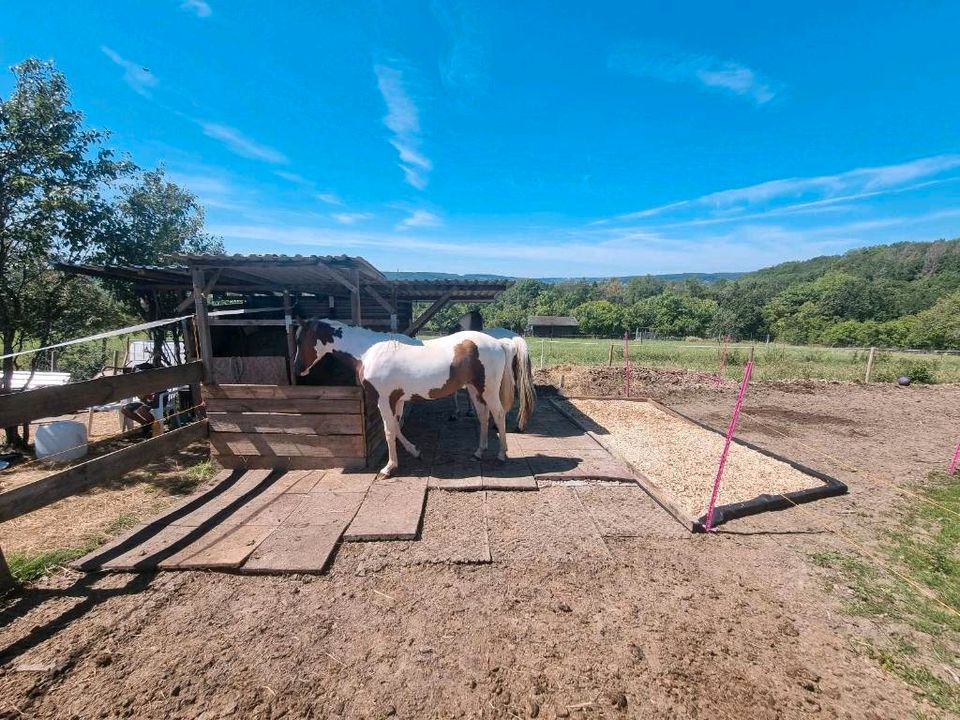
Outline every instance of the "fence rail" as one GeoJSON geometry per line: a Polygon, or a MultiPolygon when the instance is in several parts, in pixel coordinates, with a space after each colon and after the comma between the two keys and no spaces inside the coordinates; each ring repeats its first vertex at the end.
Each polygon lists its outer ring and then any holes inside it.
{"type": "Polygon", "coordinates": [[[106,377],[59,386],[44,387],[0,396],[0,428],[16,426],[33,420],[78,412],[87,408],[184,385],[195,385],[199,383],[202,373],[202,363],[198,361],[178,366],[161,368],[123,375],[106,377]]]}

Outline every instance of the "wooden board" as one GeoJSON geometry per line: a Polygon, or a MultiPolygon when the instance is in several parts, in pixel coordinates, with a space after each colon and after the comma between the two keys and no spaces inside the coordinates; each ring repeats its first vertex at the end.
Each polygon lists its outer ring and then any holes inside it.
{"type": "Polygon", "coordinates": [[[190,545],[158,563],[160,569],[237,569],[274,530],[274,526],[239,525],[241,526],[218,526],[190,545]]]}
{"type": "Polygon", "coordinates": [[[362,394],[362,388],[351,386],[308,386],[304,385],[290,386],[243,384],[208,384],[203,387],[205,397],[223,399],[249,399],[253,398],[272,399],[352,399],[359,400],[362,394]]]}
{"type": "Polygon", "coordinates": [[[359,416],[361,409],[359,399],[315,399],[261,398],[247,398],[225,399],[208,397],[206,401],[208,410],[212,412],[253,412],[268,413],[272,412],[291,413],[326,414],[355,414],[359,416]]]}
{"type": "Polygon", "coordinates": [[[284,469],[288,470],[321,469],[336,469],[361,470],[367,468],[367,463],[364,457],[360,456],[345,457],[335,456],[327,457],[305,456],[275,456],[219,455],[215,458],[222,467],[234,469],[284,469]]]}
{"type": "Polygon", "coordinates": [[[208,412],[211,431],[218,432],[249,433],[279,433],[309,435],[360,435],[362,430],[361,416],[357,414],[317,414],[241,413],[220,413],[208,412]]]}
{"type": "Polygon", "coordinates": [[[273,531],[266,540],[256,548],[241,568],[242,572],[257,573],[321,573],[326,569],[335,550],[345,527],[349,522],[349,517],[339,516],[329,516],[322,524],[308,525],[297,527],[281,527],[273,531]]]}
{"type": "Polygon", "coordinates": [[[219,433],[215,432],[210,435],[211,444],[217,453],[224,455],[238,455],[271,457],[276,456],[343,457],[362,457],[364,453],[362,436],[356,435],[347,435],[325,436],[270,433],[219,433]]]}
{"type": "Polygon", "coordinates": [[[0,494],[0,522],[6,521],[50,504],[106,481],[114,479],[136,468],[167,456],[176,449],[206,437],[208,433],[207,420],[202,420],[68,468],[27,484],[13,488],[0,494]]]}
{"type": "Polygon", "coordinates": [[[60,386],[53,386],[0,396],[0,427],[10,427],[32,420],[74,413],[92,406],[106,404],[175,387],[199,382],[202,374],[202,363],[194,362],[188,364],[102,378],[60,386]]]}
{"type": "Polygon", "coordinates": [[[426,496],[427,484],[426,478],[399,478],[374,482],[356,516],[344,534],[344,541],[385,540],[410,540],[417,537],[426,496]]]}

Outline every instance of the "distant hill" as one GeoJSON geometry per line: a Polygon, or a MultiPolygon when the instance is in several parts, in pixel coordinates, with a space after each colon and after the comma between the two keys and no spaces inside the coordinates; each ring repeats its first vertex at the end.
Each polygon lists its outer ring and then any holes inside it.
{"type": "MultiPolygon", "coordinates": [[[[392,280],[431,280],[442,279],[455,280],[459,279],[476,280],[510,280],[518,278],[509,276],[490,274],[461,274],[434,272],[417,272],[385,271],[383,275],[392,280]]],[[[732,280],[741,277],[744,273],[729,272],[725,273],[693,273],[686,273],[653,275],[652,277],[665,282],[681,282],[688,279],[698,279],[709,284],[721,280],[732,280]]],[[[553,277],[549,278],[538,278],[543,282],[553,284],[568,282],[595,282],[608,280],[608,277],[553,277]]],[[[627,282],[634,277],[648,277],[646,276],[622,276],[618,278],[621,282],[627,282]]]]}

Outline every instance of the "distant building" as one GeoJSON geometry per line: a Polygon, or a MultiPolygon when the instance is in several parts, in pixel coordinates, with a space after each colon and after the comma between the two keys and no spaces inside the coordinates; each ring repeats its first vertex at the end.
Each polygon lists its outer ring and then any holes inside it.
{"type": "Polygon", "coordinates": [[[569,337],[579,335],[579,328],[577,320],[573,317],[563,316],[530,316],[527,321],[526,334],[535,336],[548,337],[569,337]]]}

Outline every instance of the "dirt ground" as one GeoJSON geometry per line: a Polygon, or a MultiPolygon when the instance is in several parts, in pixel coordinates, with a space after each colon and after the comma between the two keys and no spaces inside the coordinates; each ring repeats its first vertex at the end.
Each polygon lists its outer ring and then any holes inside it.
{"type": "MultiPolygon", "coordinates": [[[[362,544],[343,544],[328,575],[256,577],[200,572],[96,576],[64,571],[19,594],[0,614],[0,717],[73,718],[483,717],[488,718],[901,718],[946,716],[916,697],[913,689],[855,649],[855,637],[881,632],[871,621],[842,613],[842,593],[827,591],[824,572],[809,560],[814,551],[849,548],[826,528],[839,528],[871,547],[905,501],[894,486],[913,487],[947,462],[960,424],[960,386],[878,386],[801,382],[756,384],[747,398],[741,436],[844,480],[852,493],[794,510],[733,521],[719,533],[669,539],[641,535],[612,538],[598,546],[566,542],[562,525],[517,533],[536,516],[536,504],[575,490],[559,487],[532,493],[487,493],[498,510],[488,526],[492,565],[369,565],[362,544]]],[[[672,373],[634,373],[635,390],[716,426],[725,426],[736,388],[672,373]]],[[[539,382],[561,382],[570,394],[615,394],[623,382],[613,370],[567,368],[539,374],[539,382]]],[[[65,512],[48,522],[70,523],[65,512]]]]}

